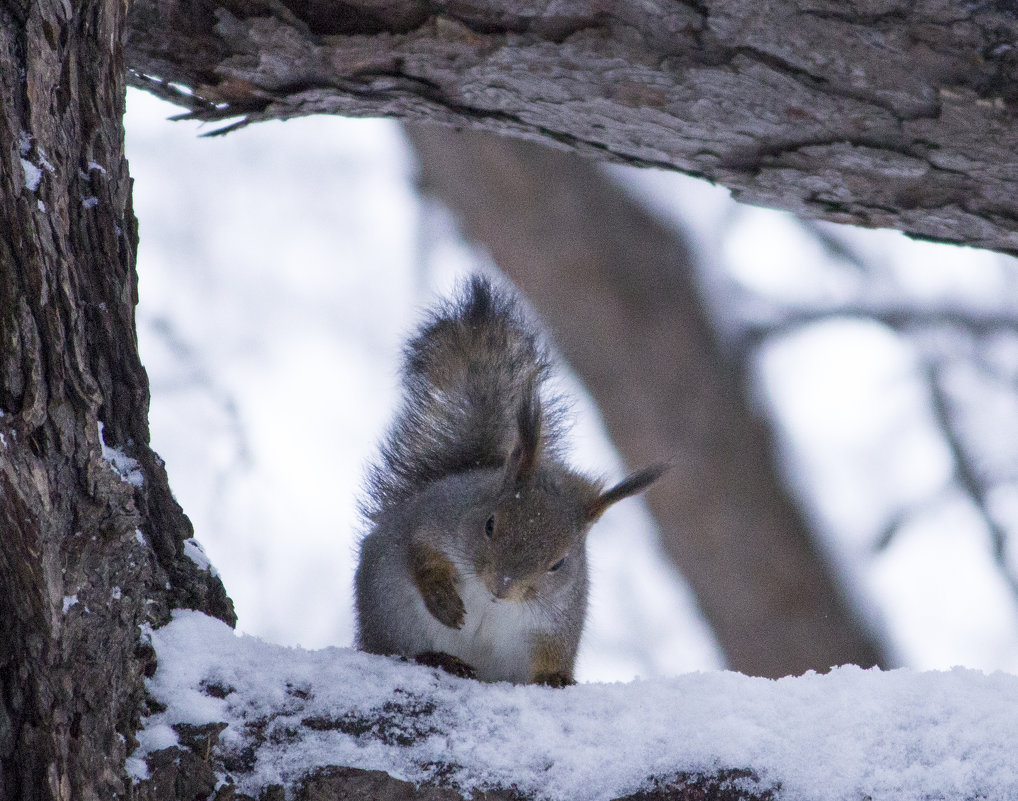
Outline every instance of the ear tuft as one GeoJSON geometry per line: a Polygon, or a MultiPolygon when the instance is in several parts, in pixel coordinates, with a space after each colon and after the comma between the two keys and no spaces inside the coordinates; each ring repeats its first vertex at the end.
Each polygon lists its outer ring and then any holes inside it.
{"type": "Polygon", "coordinates": [[[516,443],[507,461],[505,481],[507,486],[517,485],[533,475],[538,463],[541,434],[541,407],[539,397],[530,381],[525,391],[517,412],[517,422],[516,443]]]}
{"type": "Polygon", "coordinates": [[[671,468],[669,463],[660,463],[631,474],[620,482],[609,489],[602,492],[590,503],[587,509],[587,522],[593,522],[599,518],[608,507],[625,498],[642,492],[671,468]]]}

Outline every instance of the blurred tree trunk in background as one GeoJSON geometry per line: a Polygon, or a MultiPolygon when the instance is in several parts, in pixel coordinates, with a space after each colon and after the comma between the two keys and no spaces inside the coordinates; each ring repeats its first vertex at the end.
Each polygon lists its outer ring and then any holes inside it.
{"type": "Polygon", "coordinates": [[[143,676],[155,668],[153,651],[140,637],[143,625],[165,622],[174,606],[191,605],[231,621],[234,613],[219,581],[183,555],[191,526],[171,496],[161,460],[148,448],[148,383],[138,357],[134,327],[136,226],[131,205],[131,181],[123,151],[124,71],[121,38],[128,6],[117,0],[84,0],[78,3],[42,2],[0,5],[0,604],[0,799],[109,799],[128,793],[132,784],[123,766],[145,707],[143,676]]]}
{"type": "Polygon", "coordinates": [[[787,498],[775,468],[775,457],[766,426],[754,416],[747,395],[745,369],[722,354],[696,288],[693,255],[679,234],[661,224],[588,160],[532,143],[486,134],[414,126],[407,131],[419,157],[423,189],[441,199],[461,220],[466,234],[489,248],[495,262],[525,293],[553,334],[554,340],[596,400],[615,444],[631,468],[674,457],[674,468],[646,496],[658,521],[664,546],[690,584],[733,669],[775,678],[844,663],[885,664],[880,647],[860,622],[797,509],[787,498]]]}

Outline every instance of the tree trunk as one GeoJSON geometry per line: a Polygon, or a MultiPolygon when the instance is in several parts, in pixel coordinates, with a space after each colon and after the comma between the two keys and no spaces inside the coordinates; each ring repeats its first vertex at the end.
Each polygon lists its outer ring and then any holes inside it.
{"type": "Polygon", "coordinates": [[[456,134],[418,126],[409,130],[421,164],[423,185],[456,211],[468,235],[487,246],[497,264],[517,283],[549,326],[559,347],[595,398],[613,440],[630,467],[672,457],[673,468],[647,495],[666,549],[690,583],[732,669],[772,678],[849,663],[867,666],[884,663],[879,646],[860,623],[795,506],[788,499],[773,466],[777,463],[765,424],[752,415],[741,366],[728,361],[717,344],[695,287],[692,255],[677,234],[663,227],[588,161],[537,145],[485,134],[456,134]]]}
{"type": "Polygon", "coordinates": [[[606,160],[679,169],[730,186],[738,199],[841,222],[900,229],[915,235],[1018,254],[1018,125],[1014,125],[1018,80],[1018,19],[1009,3],[800,0],[701,2],[563,0],[550,5],[501,0],[466,0],[437,4],[404,0],[251,0],[137,0],[128,49],[134,83],[188,106],[202,119],[238,118],[244,122],[321,113],[387,116],[521,135],[606,160]]]}
{"type": "Polygon", "coordinates": [[[171,606],[195,605],[232,622],[232,607],[219,581],[183,555],[190,525],[171,496],[162,463],[148,447],[148,384],[137,354],[134,324],[136,225],[130,202],[131,185],[123,149],[124,71],[121,41],[127,6],[115,0],[86,0],[72,5],[58,2],[6,3],[0,13],[0,412],[0,799],[105,799],[124,795],[130,788],[123,766],[144,708],[143,674],[155,667],[141,627],[166,621],[171,606]]]}

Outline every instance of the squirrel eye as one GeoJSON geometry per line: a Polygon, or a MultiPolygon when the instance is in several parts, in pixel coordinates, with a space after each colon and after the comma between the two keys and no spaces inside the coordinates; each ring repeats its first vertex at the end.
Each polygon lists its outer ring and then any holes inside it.
{"type": "Polygon", "coordinates": [[[487,520],[485,524],[485,533],[488,537],[492,536],[494,530],[495,520],[494,515],[491,515],[487,520]]]}
{"type": "Polygon", "coordinates": [[[554,572],[560,569],[563,565],[565,561],[564,557],[555,563],[549,568],[549,572],[554,572]]]}

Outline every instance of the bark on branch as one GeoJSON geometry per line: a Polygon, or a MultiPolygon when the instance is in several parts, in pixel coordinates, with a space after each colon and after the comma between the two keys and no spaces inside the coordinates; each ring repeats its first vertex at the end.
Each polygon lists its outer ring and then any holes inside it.
{"type": "Polygon", "coordinates": [[[673,168],[725,184],[742,200],[842,222],[902,229],[910,234],[1018,254],[1018,130],[1016,108],[1018,19],[1006,4],[865,0],[847,6],[836,0],[801,0],[710,2],[564,0],[550,5],[486,0],[432,3],[421,0],[140,0],[134,5],[127,55],[134,83],[188,106],[195,117],[241,123],[319,113],[394,117],[521,135],[617,162],[673,168]]]}

